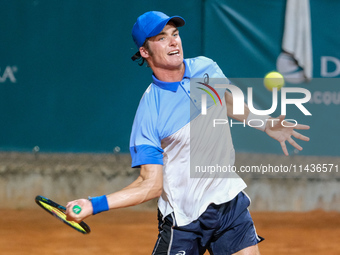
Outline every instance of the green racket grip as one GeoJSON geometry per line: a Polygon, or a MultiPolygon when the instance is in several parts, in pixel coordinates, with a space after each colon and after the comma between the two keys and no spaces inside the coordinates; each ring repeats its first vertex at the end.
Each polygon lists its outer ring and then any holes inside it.
{"type": "Polygon", "coordinates": [[[79,214],[82,210],[82,208],[78,205],[74,205],[76,206],[73,206],[72,210],[75,214],[79,214]]]}

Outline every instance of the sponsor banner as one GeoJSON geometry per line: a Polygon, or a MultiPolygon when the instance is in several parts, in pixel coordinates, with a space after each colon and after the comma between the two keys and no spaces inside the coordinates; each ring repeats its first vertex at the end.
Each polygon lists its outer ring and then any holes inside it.
{"type": "MultiPolygon", "coordinates": [[[[288,85],[307,89],[312,94],[306,108],[312,113],[312,117],[307,117],[298,109],[290,111],[288,106],[289,118],[311,125],[308,135],[312,139],[299,154],[312,155],[339,155],[340,151],[329,146],[329,140],[339,145],[339,136],[334,132],[340,121],[335,118],[339,112],[339,87],[336,80],[340,77],[339,33],[334,33],[334,28],[340,27],[340,20],[334,10],[340,9],[340,2],[310,0],[311,30],[313,57],[313,73],[311,82],[306,82],[301,67],[288,55],[282,51],[282,41],[285,19],[286,1],[250,0],[230,0],[182,1],[147,3],[133,0],[118,3],[107,1],[100,4],[86,0],[86,5],[76,5],[72,2],[63,0],[50,2],[14,0],[3,2],[0,14],[4,18],[1,32],[2,44],[0,48],[0,112],[3,124],[0,128],[0,150],[31,150],[37,146],[43,151],[104,152],[113,152],[114,147],[121,148],[120,152],[129,152],[128,144],[132,122],[140,99],[151,80],[151,70],[132,62],[130,58],[137,50],[131,38],[131,28],[137,17],[146,10],[159,9],[171,15],[182,15],[188,23],[180,31],[186,58],[204,55],[216,61],[228,78],[258,78],[261,89],[253,89],[254,103],[261,109],[269,109],[272,96],[263,86],[261,80],[270,71],[277,70],[283,74],[288,85]],[[136,8],[127,13],[121,11],[129,8],[133,4],[136,8]],[[113,26],[117,20],[127,20],[118,26],[113,26]],[[319,130],[325,130],[328,134],[321,136],[319,130]]],[[[236,151],[281,153],[281,149],[272,143],[262,144],[263,134],[249,127],[246,138],[241,124],[239,129],[231,129],[236,151]]],[[[247,100],[247,86],[241,83],[234,83],[239,87],[247,100]]],[[[214,95],[206,86],[202,85],[200,92],[208,91],[214,95]]],[[[208,104],[211,97],[205,92],[208,104]]]]}
{"type": "MultiPolygon", "coordinates": [[[[298,108],[294,107],[287,112],[287,117],[295,119],[302,123],[312,126],[305,134],[311,138],[310,142],[305,144],[304,150],[300,152],[292,150],[291,153],[296,153],[304,155],[325,155],[340,156],[340,138],[335,128],[340,125],[340,119],[334,116],[339,116],[340,92],[340,57],[339,53],[340,33],[334,33],[334,28],[340,26],[340,21],[333,9],[340,9],[340,2],[310,0],[310,22],[305,20],[310,29],[307,34],[311,39],[310,44],[303,42],[303,38],[297,38],[307,45],[311,45],[312,53],[308,55],[307,60],[312,54],[312,61],[307,64],[313,68],[311,78],[307,79],[302,64],[297,61],[293,55],[283,51],[283,39],[286,15],[286,1],[218,0],[206,0],[204,11],[205,19],[204,30],[204,54],[216,61],[227,77],[241,88],[243,92],[247,92],[247,82],[244,78],[258,78],[258,89],[253,90],[254,102],[264,109],[272,104],[272,96],[263,86],[263,79],[266,74],[272,71],[279,71],[284,77],[287,87],[299,87],[310,91],[310,100],[304,105],[312,113],[311,117],[305,116],[298,108]]],[[[251,152],[281,153],[281,148],[269,142],[263,143],[264,136],[257,134],[251,129],[245,138],[244,130],[238,129],[232,129],[236,151],[251,152]]],[[[273,116],[280,113],[273,112],[273,116]]],[[[298,30],[298,25],[293,28],[298,30]]]]}

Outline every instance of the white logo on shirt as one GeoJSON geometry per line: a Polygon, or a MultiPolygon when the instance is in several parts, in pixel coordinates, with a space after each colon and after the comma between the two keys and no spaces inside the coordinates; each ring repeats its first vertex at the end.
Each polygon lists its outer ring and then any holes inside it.
{"type": "Polygon", "coordinates": [[[185,255],[187,253],[184,251],[180,251],[175,255],[185,255]]]}

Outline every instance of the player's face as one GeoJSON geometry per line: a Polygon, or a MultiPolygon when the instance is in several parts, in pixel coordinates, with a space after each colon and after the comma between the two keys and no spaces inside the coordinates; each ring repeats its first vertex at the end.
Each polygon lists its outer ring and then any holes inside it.
{"type": "Polygon", "coordinates": [[[183,63],[183,53],[182,44],[178,29],[174,25],[173,23],[168,23],[164,28],[160,34],[149,39],[148,43],[149,49],[148,54],[146,58],[151,68],[174,69],[180,68],[183,63]]]}

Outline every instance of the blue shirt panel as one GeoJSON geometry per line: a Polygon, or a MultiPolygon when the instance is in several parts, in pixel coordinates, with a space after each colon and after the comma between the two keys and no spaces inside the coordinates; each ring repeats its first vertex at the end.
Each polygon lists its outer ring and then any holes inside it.
{"type": "Polygon", "coordinates": [[[130,141],[130,151],[132,159],[132,167],[137,167],[144,164],[158,164],[163,165],[163,150],[161,146],[161,140],[173,134],[189,123],[192,118],[200,114],[200,105],[190,99],[190,78],[202,78],[206,72],[212,77],[225,77],[216,63],[209,59],[204,57],[198,57],[193,59],[185,59],[185,72],[181,82],[175,82],[171,83],[158,80],[154,75],[153,82],[145,92],[141,100],[137,110],[132,129],[130,141]],[[192,110],[194,107],[196,110],[192,110]]]}

